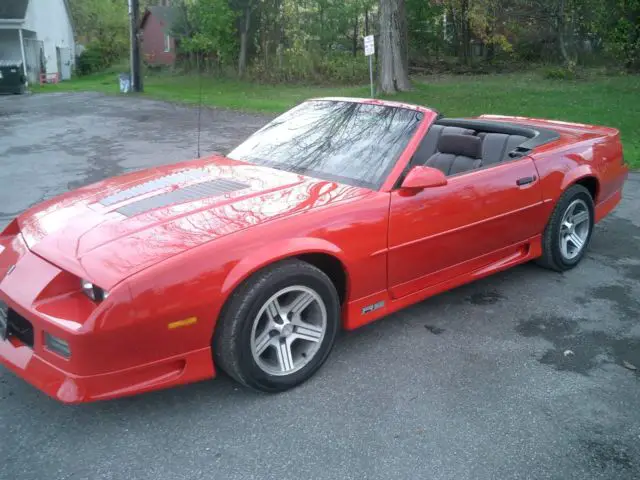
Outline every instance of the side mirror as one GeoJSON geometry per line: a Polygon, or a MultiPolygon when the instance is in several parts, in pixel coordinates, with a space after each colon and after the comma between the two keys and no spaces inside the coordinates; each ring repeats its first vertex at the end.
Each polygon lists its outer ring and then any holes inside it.
{"type": "Polygon", "coordinates": [[[422,189],[447,185],[447,179],[443,172],[437,169],[425,166],[414,166],[408,173],[402,183],[401,187],[405,189],[422,189]]]}

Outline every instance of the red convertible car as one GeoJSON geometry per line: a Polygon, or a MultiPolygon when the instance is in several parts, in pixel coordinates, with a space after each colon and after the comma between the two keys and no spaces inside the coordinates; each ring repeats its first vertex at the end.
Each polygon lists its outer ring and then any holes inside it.
{"type": "Polygon", "coordinates": [[[531,260],[558,272],[573,268],[584,257],[594,226],[619,203],[627,171],[617,129],[520,117],[445,118],[432,109],[399,103],[346,98],[308,100],[269,123],[228,154],[140,171],[101,181],[37,205],[13,220],[0,235],[0,362],[10,370],[59,401],[73,403],[118,397],[215,377],[218,368],[249,388],[272,392],[290,389],[311,377],[327,359],[339,329],[354,329],[440,292],[531,260]]]}

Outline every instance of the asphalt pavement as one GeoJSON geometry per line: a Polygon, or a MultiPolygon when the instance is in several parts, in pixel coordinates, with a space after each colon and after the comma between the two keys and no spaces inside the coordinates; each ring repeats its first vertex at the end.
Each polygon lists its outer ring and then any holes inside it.
{"type": "MultiPolygon", "coordinates": [[[[312,380],[292,391],[276,395],[259,394],[240,387],[224,376],[215,380],[120,400],[65,407],[42,394],[0,366],[0,480],[78,479],[166,480],[189,479],[537,479],[640,479],[640,174],[631,174],[622,203],[612,215],[596,227],[589,253],[578,268],[560,275],[528,264],[443,294],[341,337],[327,363],[312,380]]],[[[56,94],[0,97],[0,228],[31,205],[75,187],[119,173],[196,157],[196,109],[143,99],[82,93],[56,94]]],[[[265,123],[270,117],[204,109],[202,117],[201,152],[225,151],[265,123]]]]}

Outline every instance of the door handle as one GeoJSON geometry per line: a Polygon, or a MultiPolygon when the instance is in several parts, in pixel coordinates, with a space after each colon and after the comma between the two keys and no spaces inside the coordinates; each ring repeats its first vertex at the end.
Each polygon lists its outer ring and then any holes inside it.
{"type": "Polygon", "coordinates": [[[517,180],[516,183],[519,186],[521,186],[533,183],[537,178],[536,176],[531,176],[533,177],[524,177],[517,180]]]}

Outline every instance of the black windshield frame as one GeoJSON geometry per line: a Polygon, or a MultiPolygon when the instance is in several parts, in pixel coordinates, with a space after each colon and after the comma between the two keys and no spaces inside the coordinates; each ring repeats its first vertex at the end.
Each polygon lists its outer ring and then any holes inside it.
{"type": "Polygon", "coordinates": [[[416,109],[401,106],[336,99],[315,99],[304,102],[274,119],[227,154],[229,158],[324,180],[375,190],[380,189],[415,135],[424,117],[424,113],[416,109]],[[315,108],[320,110],[320,117],[313,117],[315,108]],[[273,141],[279,135],[287,138],[273,141]]]}

